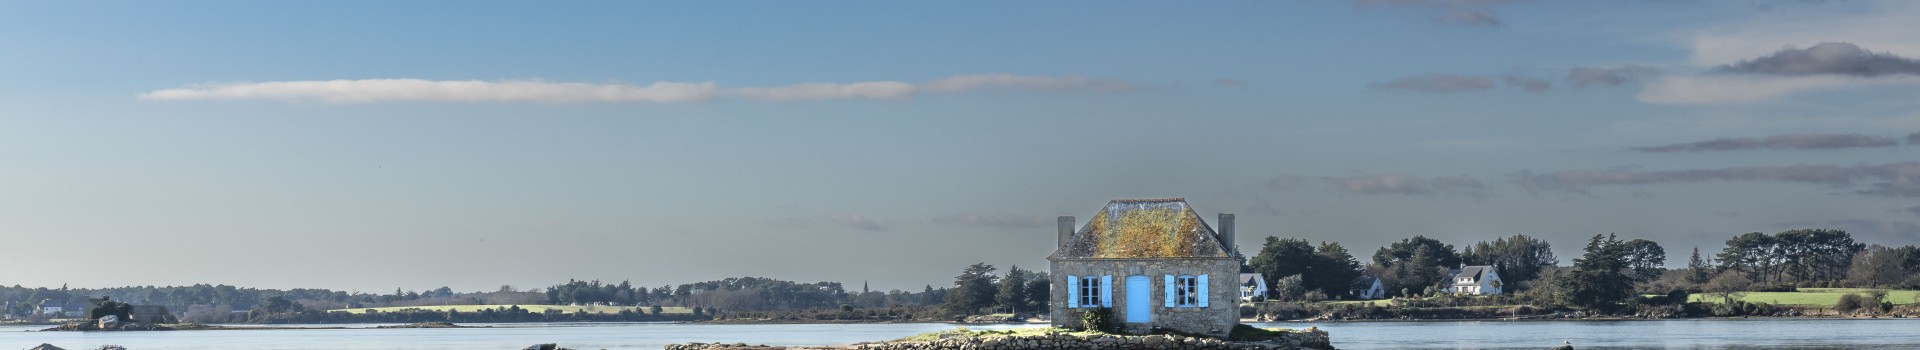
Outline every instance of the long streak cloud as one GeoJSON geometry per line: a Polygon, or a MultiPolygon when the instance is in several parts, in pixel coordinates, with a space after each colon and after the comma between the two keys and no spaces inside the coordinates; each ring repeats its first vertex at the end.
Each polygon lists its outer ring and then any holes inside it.
{"type": "Polygon", "coordinates": [[[1134,85],[1123,81],[1070,76],[1063,77],[1031,76],[997,73],[945,77],[921,83],[882,81],[843,83],[807,83],[760,87],[723,87],[713,82],[656,82],[649,84],[554,82],[538,80],[447,80],[391,79],[326,80],[195,84],[137,94],[138,98],[151,101],[250,100],[312,101],[332,103],[417,102],[523,102],[546,103],[667,103],[700,101],[718,98],[737,98],[771,101],[904,98],[927,93],[954,93],[994,90],[1036,91],[1041,90],[1117,92],[1134,90],[1134,85]]]}

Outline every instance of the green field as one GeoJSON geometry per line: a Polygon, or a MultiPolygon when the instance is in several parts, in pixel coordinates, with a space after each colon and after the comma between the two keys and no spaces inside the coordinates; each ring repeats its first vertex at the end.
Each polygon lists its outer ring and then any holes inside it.
{"type": "MultiPolygon", "coordinates": [[[[1777,305],[1814,306],[1831,306],[1837,303],[1840,297],[1847,294],[1863,294],[1873,289],[1861,288],[1801,288],[1799,292],[1747,292],[1734,294],[1737,300],[1753,303],[1765,303],[1777,305]]],[[[1903,305],[1920,303],[1920,291],[1912,290],[1891,290],[1885,300],[1897,305],[1903,305]]],[[[1722,300],[1718,294],[1694,294],[1689,297],[1690,302],[1707,302],[1716,303],[1722,300]]]]}
{"type": "MultiPolygon", "coordinates": [[[[581,311],[598,314],[616,314],[624,310],[634,310],[638,312],[646,312],[651,307],[619,306],[601,306],[597,305],[579,306],[557,305],[447,305],[443,306],[414,306],[370,308],[340,309],[328,310],[328,312],[342,312],[356,314],[364,313],[368,310],[376,310],[380,312],[391,312],[409,309],[415,309],[442,312],[449,310],[454,310],[458,312],[477,312],[484,309],[505,308],[515,306],[533,313],[543,313],[549,310],[558,310],[564,313],[573,313],[581,311]]],[[[692,309],[684,307],[662,307],[662,314],[692,314],[692,309]]]]}

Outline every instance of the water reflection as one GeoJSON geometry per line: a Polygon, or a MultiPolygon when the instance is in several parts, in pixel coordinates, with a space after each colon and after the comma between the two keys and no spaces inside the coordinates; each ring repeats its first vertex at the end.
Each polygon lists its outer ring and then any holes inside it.
{"type": "MultiPolygon", "coordinates": [[[[848,324],[726,325],[638,323],[557,323],[553,324],[491,324],[489,328],[441,329],[315,329],[143,332],[23,332],[46,326],[0,326],[0,349],[27,348],[45,342],[71,349],[116,344],[136,350],[263,349],[516,349],[535,343],[555,342],[571,348],[606,349],[658,349],[669,343],[716,342],[780,345],[834,345],[891,339],[955,327],[947,324],[848,324]]],[[[1271,323],[1262,326],[1299,328],[1318,327],[1330,331],[1336,347],[1347,350],[1458,349],[1546,349],[1566,341],[1581,349],[1716,349],[1733,350],[1920,349],[1920,320],[1904,319],[1859,320],[1799,319],[1753,319],[1747,320],[1574,321],[1349,322],[1271,323]]],[[[1042,325],[995,325],[969,327],[976,329],[1001,329],[1042,325]]],[[[314,326],[369,328],[374,324],[314,326]]]]}

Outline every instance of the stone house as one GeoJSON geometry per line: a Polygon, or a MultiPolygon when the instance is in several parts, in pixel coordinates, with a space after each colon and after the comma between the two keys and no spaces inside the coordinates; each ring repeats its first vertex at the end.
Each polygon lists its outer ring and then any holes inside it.
{"type": "Polygon", "coordinates": [[[1058,219],[1056,251],[1048,257],[1052,288],[1050,304],[1053,327],[1081,328],[1079,314],[1097,308],[1109,308],[1127,332],[1144,333],[1156,328],[1223,337],[1238,323],[1239,270],[1245,259],[1233,246],[1233,214],[1219,214],[1218,232],[1200,217],[1183,198],[1113,200],[1076,231],[1074,217],[1064,215],[1058,219]]]}
{"type": "Polygon", "coordinates": [[[1465,266],[1450,273],[1448,279],[1451,283],[1446,290],[1451,293],[1470,295],[1498,295],[1503,293],[1503,282],[1493,266],[1465,266]]]}

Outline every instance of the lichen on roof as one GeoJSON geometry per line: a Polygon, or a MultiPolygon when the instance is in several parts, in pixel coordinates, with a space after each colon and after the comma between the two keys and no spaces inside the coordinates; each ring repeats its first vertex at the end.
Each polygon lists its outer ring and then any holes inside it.
{"type": "Polygon", "coordinates": [[[1111,201],[1071,238],[1057,256],[1064,258],[1154,258],[1177,257],[1227,257],[1226,251],[1215,237],[1215,231],[1181,198],[1159,199],[1127,199],[1111,201]]]}

